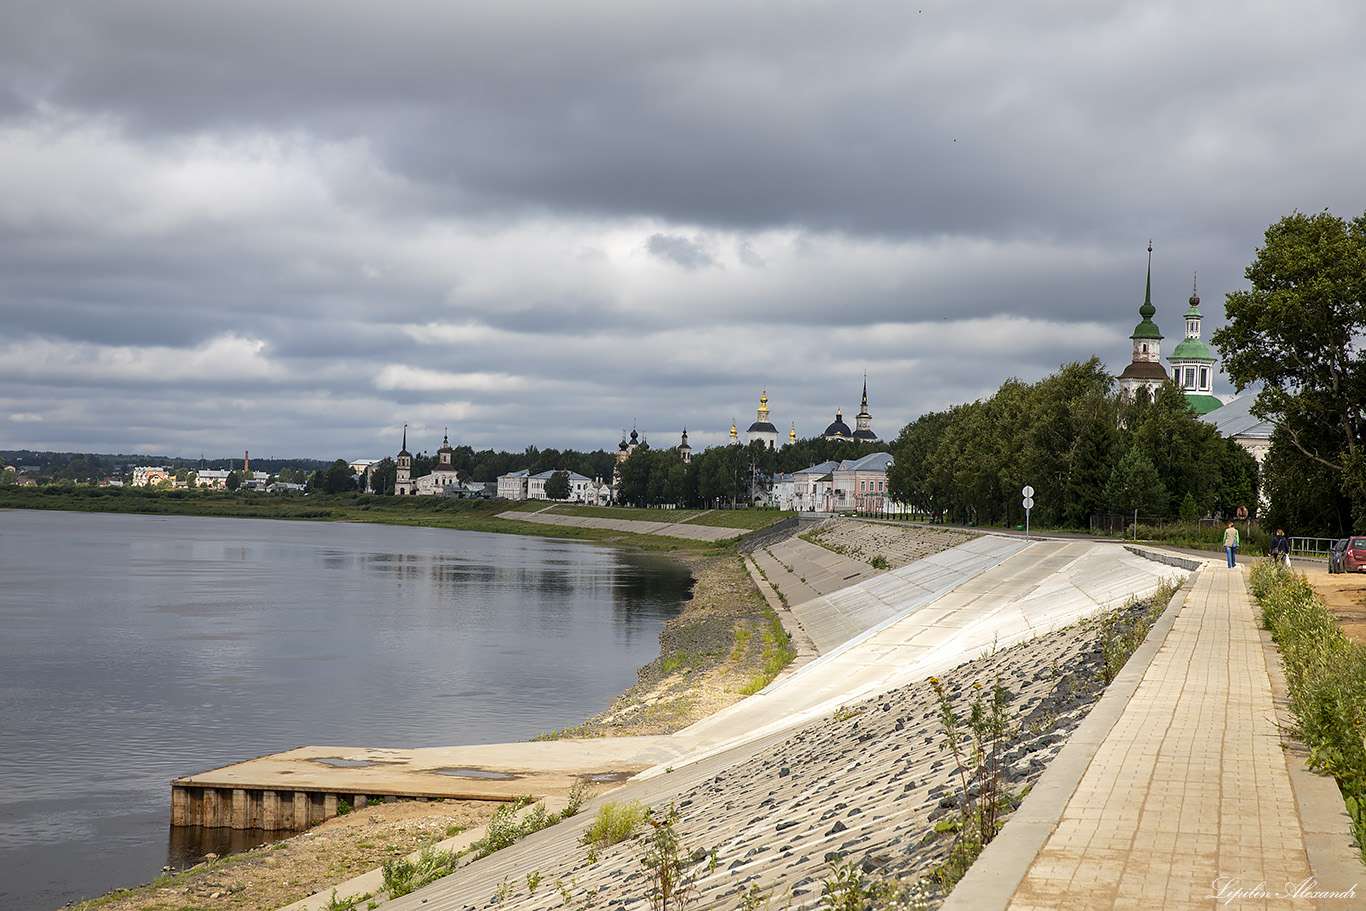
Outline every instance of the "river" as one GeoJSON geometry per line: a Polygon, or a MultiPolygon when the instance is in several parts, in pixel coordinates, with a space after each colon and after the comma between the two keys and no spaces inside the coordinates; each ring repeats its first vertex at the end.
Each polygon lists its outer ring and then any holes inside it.
{"type": "Polygon", "coordinates": [[[0,510],[0,911],[34,911],[152,880],[166,864],[186,864],[216,845],[182,837],[168,827],[171,779],[306,744],[418,747],[514,741],[577,724],[636,682],[635,669],[657,656],[661,624],[681,608],[691,582],[686,569],[667,558],[551,539],[381,525],[0,510]]]}

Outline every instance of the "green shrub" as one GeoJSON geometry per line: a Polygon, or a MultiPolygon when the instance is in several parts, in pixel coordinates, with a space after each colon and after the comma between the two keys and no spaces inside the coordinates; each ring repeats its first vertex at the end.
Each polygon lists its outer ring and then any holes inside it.
{"type": "Polygon", "coordinates": [[[645,818],[645,808],[638,800],[628,802],[606,802],[600,806],[594,819],[582,837],[583,844],[599,848],[615,844],[630,838],[638,830],[645,818]]]}
{"type": "Polygon", "coordinates": [[[384,863],[382,869],[384,888],[392,898],[408,894],[448,874],[455,869],[459,855],[453,852],[435,850],[429,847],[423,850],[415,862],[402,857],[389,860],[384,863]]]}
{"type": "Polygon", "coordinates": [[[1295,721],[1293,733],[1309,750],[1308,764],[1312,769],[1333,775],[1342,793],[1359,850],[1366,856],[1366,647],[1344,636],[1305,578],[1275,563],[1264,562],[1253,565],[1250,580],[1252,593],[1262,607],[1262,620],[1281,649],[1291,708],[1295,721]]]}
{"type": "Polygon", "coordinates": [[[531,834],[561,821],[562,817],[559,813],[548,813],[543,803],[537,803],[518,820],[516,813],[530,803],[530,797],[523,797],[513,804],[499,807],[488,822],[485,837],[470,847],[477,858],[485,857],[531,834]]]}

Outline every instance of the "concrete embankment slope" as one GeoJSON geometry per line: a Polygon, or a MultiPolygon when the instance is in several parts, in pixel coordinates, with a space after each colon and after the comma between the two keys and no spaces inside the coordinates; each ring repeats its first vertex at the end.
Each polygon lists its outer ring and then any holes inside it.
{"type": "MultiPolygon", "coordinates": [[[[982,547],[1017,545],[978,543],[953,590],[934,596],[941,586],[909,573],[887,573],[864,583],[849,598],[870,598],[900,610],[758,695],[650,747],[675,754],[609,796],[614,800],[639,800],[658,808],[674,802],[683,814],[678,826],[686,844],[715,851],[718,865],[698,881],[697,907],[735,907],[736,889],[752,885],[791,893],[803,907],[816,904],[828,854],[861,859],[894,875],[914,875],[935,857],[935,847],[921,844],[926,825],[941,809],[953,771],[940,752],[933,693],[924,680],[937,672],[957,698],[968,699],[976,682],[989,685],[999,674],[1016,698],[1011,710],[1034,720],[1012,748],[1012,782],[1026,785],[1057,749],[1058,725],[1078,710],[1065,699],[1066,680],[1094,673],[1082,666],[1091,635],[1060,628],[1153,589],[1175,571],[1108,544],[1035,542],[1012,555],[983,557],[982,547]],[[944,670],[978,659],[954,672],[944,670]]],[[[598,801],[577,816],[384,907],[392,910],[484,908],[503,887],[506,907],[549,908],[562,906],[561,884],[575,901],[620,902],[623,907],[646,907],[640,864],[631,845],[616,846],[591,863],[578,841],[598,801]],[[530,889],[529,873],[541,888],[530,889]]],[[[811,612],[842,610],[829,602],[811,612]]]]}
{"type": "Polygon", "coordinates": [[[1023,542],[1016,538],[987,536],[792,609],[807,628],[830,628],[859,617],[865,628],[814,661],[760,693],[672,736],[675,745],[695,756],[831,713],[842,705],[870,697],[1032,638],[1070,625],[1134,597],[1143,597],[1180,571],[1142,558],[1114,545],[1085,542],[1023,542]]]}

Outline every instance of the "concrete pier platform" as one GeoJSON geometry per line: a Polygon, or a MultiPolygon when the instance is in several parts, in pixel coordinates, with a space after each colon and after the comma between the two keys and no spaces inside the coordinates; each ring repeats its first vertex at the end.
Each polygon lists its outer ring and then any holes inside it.
{"type": "Polygon", "coordinates": [[[172,784],[172,824],[242,829],[301,830],[338,814],[339,800],[360,808],[375,799],[399,798],[511,801],[520,795],[566,796],[580,777],[597,784],[623,781],[678,754],[664,737],[633,737],[596,741],[560,741],[418,749],[310,746],[274,754],[175,780],[172,784]]]}

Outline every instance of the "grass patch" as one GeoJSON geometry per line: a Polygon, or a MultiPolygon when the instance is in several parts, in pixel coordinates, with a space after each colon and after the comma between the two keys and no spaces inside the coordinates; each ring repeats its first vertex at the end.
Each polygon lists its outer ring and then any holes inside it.
{"type": "Polygon", "coordinates": [[[616,844],[629,838],[636,833],[644,821],[646,809],[639,801],[621,802],[608,802],[601,805],[593,821],[583,835],[581,844],[601,848],[616,844]]]}
{"type": "MultiPolygon", "coordinates": [[[[669,510],[628,507],[601,507],[571,504],[558,504],[551,510],[553,514],[596,518],[654,522],[684,522],[698,515],[698,510],[679,509],[669,510]]],[[[550,504],[540,501],[536,501],[543,508],[550,504]]]]}
{"type": "Polygon", "coordinates": [[[1358,848],[1366,861],[1366,647],[1345,637],[1305,578],[1275,563],[1261,562],[1251,567],[1251,592],[1262,608],[1262,621],[1281,650],[1294,723],[1293,734],[1309,749],[1308,767],[1333,776],[1343,796],[1358,848]]]}
{"type": "Polygon", "coordinates": [[[739,660],[747,649],[750,640],[753,634],[751,630],[747,627],[737,627],[735,634],[735,645],[729,657],[733,660],[739,660]]]}
{"type": "Polygon", "coordinates": [[[796,652],[791,645],[790,638],[777,615],[769,611],[768,625],[762,633],[763,651],[761,657],[762,665],[759,673],[740,689],[741,694],[747,696],[758,692],[770,683],[796,656],[796,652]]]}
{"type": "Polygon", "coordinates": [[[683,521],[689,524],[754,531],[767,528],[795,515],[795,512],[785,512],[769,510],[745,509],[743,510],[715,510],[704,513],[696,513],[693,517],[683,521]]]}
{"type": "Polygon", "coordinates": [[[681,668],[690,667],[696,665],[696,659],[688,651],[680,651],[669,655],[663,659],[660,667],[662,675],[666,676],[681,668]]]}
{"type": "Polygon", "coordinates": [[[460,855],[455,852],[439,851],[429,847],[423,850],[415,862],[402,857],[387,860],[382,867],[384,889],[392,899],[408,894],[452,872],[458,864],[460,855]]]}
{"type": "Polygon", "coordinates": [[[1100,674],[1102,683],[1108,686],[1115,678],[1133,653],[1144,640],[1154,624],[1163,612],[1180,586],[1180,580],[1163,582],[1152,596],[1142,601],[1131,599],[1124,607],[1101,618],[1098,640],[1101,647],[1102,659],[1100,674]]]}

